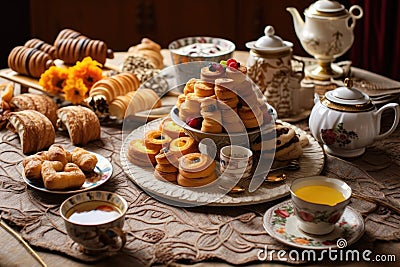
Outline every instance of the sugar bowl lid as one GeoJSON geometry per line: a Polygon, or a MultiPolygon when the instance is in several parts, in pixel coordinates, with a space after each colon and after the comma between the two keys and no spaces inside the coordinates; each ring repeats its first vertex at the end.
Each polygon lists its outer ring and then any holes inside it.
{"type": "Polygon", "coordinates": [[[267,25],[269,26],[266,26],[264,31],[265,35],[259,38],[257,41],[247,42],[246,45],[247,48],[259,51],[281,52],[282,51],[289,50],[293,45],[291,42],[285,41],[280,38],[280,37],[275,35],[275,31],[273,26],[267,25]]]}
{"type": "Polygon", "coordinates": [[[308,17],[338,17],[347,16],[348,12],[347,11],[343,5],[336,1],[330,0],[319,0],[314,3],[310,5],[310,7],[305,10],[305,15],[308,17]]]}
{"type": "Polygon", "coordinates": [[[330,108],[337,110],[351,112],[360,112],[373,110],[375,107],[368,95],[364,93],[353,87],[353,83],[351,79],[346,78],[344,82],[345,86],[343,87],[339,87],[331,91],[327,92],[322,100],[322,104],[330,108]]]}

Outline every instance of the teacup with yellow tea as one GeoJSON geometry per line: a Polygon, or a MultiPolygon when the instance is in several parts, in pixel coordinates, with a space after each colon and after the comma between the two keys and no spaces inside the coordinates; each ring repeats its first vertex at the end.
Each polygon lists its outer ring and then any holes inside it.
{"type": "Polygon", "coordinates": [[[299,222],[298,226],[303,231],[307,233],[319,235],[327,234],[333,231],[336,223],[341,217],[348,203],[349,203],[352,191],[350,187],[343,181],[338,179],[321,176],[314,176],[312,177],[302,178],[294,181],[291,186],[291,197],[295,211],[296,216],[299,222]]]}

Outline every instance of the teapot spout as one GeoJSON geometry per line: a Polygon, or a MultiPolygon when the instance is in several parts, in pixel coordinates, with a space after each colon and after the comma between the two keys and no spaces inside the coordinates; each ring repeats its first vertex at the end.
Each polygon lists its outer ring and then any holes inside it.
{"type": "Polygon", "coordinates": [[[286,10],[292,15],[294,27],[296,34],[299,39],[301,39],[301,33],[304,26],[304,22],[299,13],[297,9],[293,7],[287,7],[286,10]]]}

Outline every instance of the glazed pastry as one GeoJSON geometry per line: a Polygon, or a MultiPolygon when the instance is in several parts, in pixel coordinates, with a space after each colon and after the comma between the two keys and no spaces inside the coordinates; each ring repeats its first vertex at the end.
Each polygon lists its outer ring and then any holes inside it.
{"type": "Polygon", "coordinates": [[[129,160],[130,161],[134,164],[140,166],[152,166],[156,164],[156,161],[155,157],[159,152],[160,151],[150,149],[145,146],[144,140],[138,139],[137,140],[133,140],[129,143],[128,147],[127,156],[129,160]]]}
{"type": "Polygon", "coordinates": [[[54,46],[47,43],[39,39],[35,38],[29,40],[23,45],[26,47],[34,48],[42,51],[48,54],[52,59],[56,59],[56,50],[54,46]]]}
{"type": "Polygon", "coordinates": [[[40,94],[25,93],[25,94],[16,95],[11,99],[10,104],[11,109],[15,111],[28,110],[35,110],[43,114],[52,122],[53,126],[56,126],[57,118],[57,111],[58,107],[54,100],[46,95],[40,94]]]}
{"type": "Polygon", "coordinates": [[[112,50],[107,48],[107,46],[105,42],[98,40],[92,40],[88,38],[79,38],[75,39],[71,38],[61,39],[57,41],[56,50],[57,58],[63,60],[65,64],[72,65],[86,57],[90,56],[94,60],[98,61],[103,66],[107,58],[113,58],[114,56],[112,50]]]}
{"type": "Polygon", "coordinates": [[[194,87],[194,92],[196,96],[201,97],[206,97],[214,95],[214,84],[199,80],[195,82],[194,87]]]}
{"type": "Polygon", "coordinates": [[[222,131],[222,117],[221,112],[218,108],[216,99],[212,97],[206,97],[201,100],[201,115],[203,118],[201,129],[201,131],[209,133],[221,133],[222,131]]]}
{"type": "Polygon", "coordinates": [[[161,46],[150,39],[148,38],[143,38],[140,44],[133,46],[128,49],[128,53],[131,54],[145,58],[149,60],[153,63],[154,67],[158,69],[162,69],[164,65],[163,62],[163,57],[161,53],[161,46]]]}
{"type": "Polygon", "coordinates": [[[40,78],[41,74],[43,73],[54,64],[52,59],[49,54],[34,48],[30,48],[21,46],[17,46],[11,51],[8,57],[8,65],[10,68],[18,73],[29,76],[35,78],[40,78]]]}
{"type": "Polygon", "coordinates": [[[135,91],[139,88],[140,82],[136,75],[131,73],[121,73],[116,75],[104,78],[96,82],[92,87],[89,93],[89,97],[103,96],[106,99],[107,103],[110,103],[119,96],[126,95],[128,92],[135,91]]]}
{"type": "Polygon", "coordinates": [[[179,158],[179,173],[186,178],[198,178],[207,177],[214,173],[215,173],[215,169],[216,165],[214,160],[207,155],[199,153],[189,153],[179,158]]]}
{"type": "Polygon", "coordinates": [[[198,151],[198,146],[196,142],[192,137],[184,136],[185,137],[181,137],[174,139],[170,142],[169,149],[172,152],[178,153],[179,157],[186,154],[193,153],[198,151]]]}
{"type": "Polygon", "coordinates": [[[167,117],[163,119],[160,124],[159,129],[162,133],[167,135],[173,139],[180,137],[182,137],[186,135],[184,129],[175,123],[170,117],[167,117]]]}
{"type": "Polygon", "coordinates": [[[168,147],[172,139],[167,135],[163,134],[160,130],[151,130],[145,133],[144,141],[145,145],[148,149],[159,151],[164,147],[168,147]]]}
{"type": "Polygon", "coordinates": [[[50,120],[45,116],[37,111],[33,110],[24,110],[26,111],[11,112],[9,118],[9,123],[7,126],[8,129],[14,132],[18,133],[20,139],[21,145],[22,150],[24,154],[36,152],[48,147],[54,143],[55,137],[55,131],[53,126],[50,120]]]}
{"type": "Polygon", "coordinates": [[[97,156],[93,154],[82,148],[78,147],[76,147],[73,151],[72,153],[71,162],[77,165],[82,171],[87,172],[93,172],[98,162],[97,156]]]}
{"type": "Polygon", "coordinates": [[[100,139],[101,132],[100,127],[100,123],[98,118],[94,112],[88,108],[80,106],[67,106],[57,110],[58,121],[57,124],[59,128],[67,130],[69,134],[71,141],[74,145],[86,145],[88,142],[100,139]]]}
{"type": "Polygon", "coordinates": [[[84,183],[86,178],[84,174],[81,170],[76,164],[72,163],[68,163],[64,166],[61,162],[57,161],[43,161],[41,173],[44,185],[46,189],[53,190],[61,190],[75,188],[80,188],[84,183]]]}
{"type": "Polygon", "coordinates": [[[47,155],[49,161],[58,161],[65,165],[72,160],[72,156],[70,152],[65,150],[63,146],[56,144],[54,144],[49,147],[47,155]]]}
{"type": "Polygon", "coordinates": [[[24,158],[22,164],[23,164],[25,177],[30,180],[35,180],[40,179],[41,181],[42,177],[41,174],[42,164],[45,160],[49,160],[48,153],[47,151],[42,151],[33,155],[27,156],[29,157],[24,158]]]}

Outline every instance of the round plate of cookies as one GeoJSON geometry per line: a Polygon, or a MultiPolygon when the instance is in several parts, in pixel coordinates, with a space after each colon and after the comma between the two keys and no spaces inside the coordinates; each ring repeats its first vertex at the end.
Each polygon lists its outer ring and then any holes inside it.
{"type": "Polygon", "coordinates": [[[81,192],[93,189],[105,183],[111,177],[113,169],[111,162],[104,157],[96,153],[88,151],[82,148],[77,147],[72,151],[65,150],[61,145],[54,144],[46,151],[42,151],[26,157],[22,162],[23,166],[22,177],[29,187],[45,192],[59,194],[68,194],[81,192]]]}

